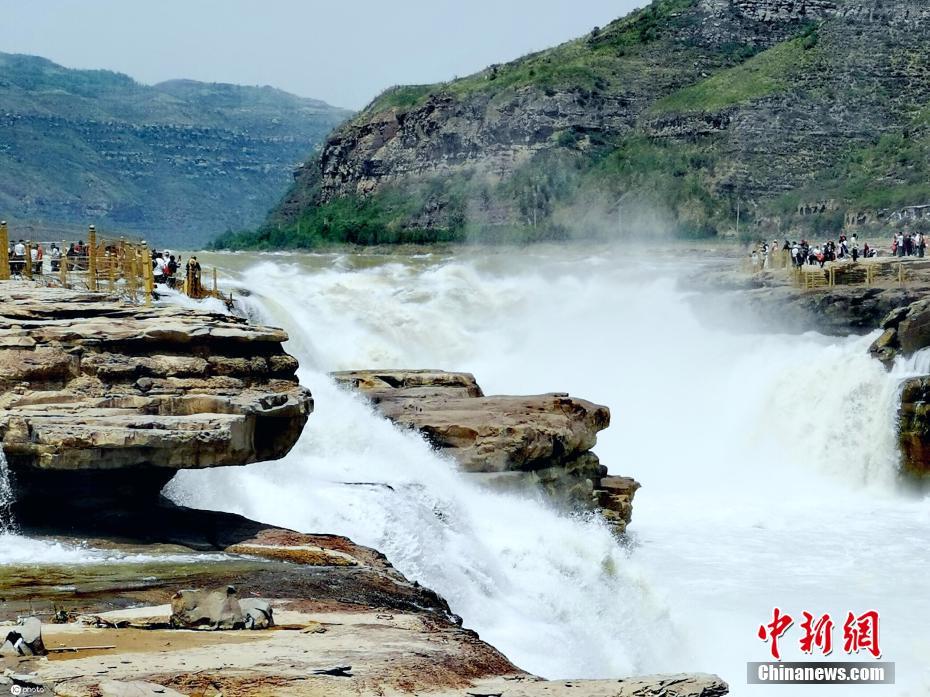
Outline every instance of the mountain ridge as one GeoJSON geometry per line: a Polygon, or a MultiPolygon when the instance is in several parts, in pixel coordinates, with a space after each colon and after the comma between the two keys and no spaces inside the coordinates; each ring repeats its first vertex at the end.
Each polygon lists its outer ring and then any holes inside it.
{"type": "Polygon", "coordinates": [[[398,241],[562,239],[579,235],[625,236],[644,228],[689,238],[734,234],[737,209],[741,211],[744,234],[836,232],[844,226],[882,226],[930,200],[925,174],[930,174],[930,139],[924,107],[930,103],[930,80],[920,68],[930,57],[925,31],[930,25],[930,9],[916,0],[656,0],[647,7],[571,41],[449,83],[391,88],[330,136],[318,156],[298,169],[292,188],[257,233],[220,238],[218,246],[311,246],[333,242],[373,243],[398,241]]]}
{"type": "Polygon", "coordinates": [[[99,228],[146,236],[156,244],[198,246],[225,229],[240,229],[258,224],[289,184],[295,163],[307,157],[333,127],[352,114],[348,111],[276,89],[179,79],[148,86],[113,70],[71,70],[39,56],[0,53],[0,174],[0,215],[15,224],[35,226],[36,234],[62,226],[96,224],[99,228]]]}

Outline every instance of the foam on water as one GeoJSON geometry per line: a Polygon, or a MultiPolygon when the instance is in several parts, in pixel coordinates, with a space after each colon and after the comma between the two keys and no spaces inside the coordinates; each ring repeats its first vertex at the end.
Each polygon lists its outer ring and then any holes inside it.
{"type": "Polygon", "coordinates": [[[293,255],[259,262],[235,277],[250,290],[251,313],[288,329],[303,381],[313,390],[317,407],[301,440],[285,461],[242,468],[181,473],[169,488],[174,499],[304,530],[340,533],[381,549],[404,573],[439,591],[466,622],[523,668],[551,677],[613,676],[633,672],[707,670],[727,676],[735,694],[753,694],[744,683],[745,663],[767,655],[754,633],[776,604],[791,613],[881,610],[885,655],[898,663],[898,687],[873,689],[870,694],[920,694],[930,683],[923,667],[930,644],[921,625],[930,607],[923,585],[930,569],[924,550],[930,531],[928,502],[898,488],[894,420],[900,379],[930,371],[926,354],[898,364],[890,375],[866,353],[871,337],[748,335],[738,329],[710,329],[698,322],[691,303],[713,303],[713,297],[689,297],[675,289],[673,268],[612,253],[584,254],[539,248],[517,253],[486,253],[362,264],[343,256],[327,264],[293,255]],[[488,394],[566,391],[611,406],[614,421],[595,449],[612,472],[636,476],[644,485],[636,497],[631,551],[621,550],[598,522],[556,514],[541,500],[493,494],[475,488],[420,440],[389,425],[358,398],[338,390],[325,375],[328,370],[366,367],[437,368],[474,371],[488,394]]]}

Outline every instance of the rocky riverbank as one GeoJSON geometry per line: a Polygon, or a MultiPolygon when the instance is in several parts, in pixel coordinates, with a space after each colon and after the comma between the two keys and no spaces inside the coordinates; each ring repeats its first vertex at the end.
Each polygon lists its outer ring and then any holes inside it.
{"type": "MultiPolygon", "coordinates": [[[[0,434],[12,474],[17,532],[35,545],[66,550],[80,561],[0,565],[0,635],[1,685],[34,688],[69,697],[344,695],[540,695],[583,694],[619,697],[714,697],[727,693],[726,683],[711,675],[676,675],[597,681],[545,681],[525,673],[463,625],[443,598],[403,576],[382,554],[339,536],[282,530],[227,513],[194,510],[172,504],[160,496],[161,487],[178,469],[241,465],[284,456],[295,443],[313,407],[312,396],[296,382],[296,362],[282,347],[287,334],[229,317],[173,307],[130,307],[93,294],[21,284],[0,286],[0,434]],[[23,655],[16,619],[27,615],[41,618],[48,655],[23,655]],[[200,590],[219,589],[228,599],[178,610],[200,590]],[[275,625],[250,631],[226,628],[254,624],[256,607],[275,625]],[[194,631],[193,625],[224,627],[217,631],[194,631]],[[215,611],[230,613],[223,621],[213,621],[215,611]]],[[[527,397],[485,397],[471,375],[414,372],[353,377],[395,421],[418,429],[477,475],[565,476],[626,521],[635,481],[609,477],[590,450],[610,420],[607,408],[560,394],[527,397]]]]}
{"type": "MultiPolygon", "coordinates": [[[[865,265],[839,264],[836,273],[837,285],[807,289],[798,287],[785,270],[749,273],[735,260],[727,259],[722,267],[708,265],[682,279],[679,284],[684,290],[697,292],[692,298],[692,306],[704,320],[713,325],[738,326],[749,332],[772,332],[801,333],[811,331],[837,336],[853,334],[867,334],[877,329],[888,315],[925,297],[930,290],[930,263],[914,258],[904,259],[905,282],[897,280],[898,259],[886,258],[869,262],[875,269],[875,281],[869,285],[859,278],[865,265]]],[[[815,266],[814,273],[821,272],[815,266]]]]}

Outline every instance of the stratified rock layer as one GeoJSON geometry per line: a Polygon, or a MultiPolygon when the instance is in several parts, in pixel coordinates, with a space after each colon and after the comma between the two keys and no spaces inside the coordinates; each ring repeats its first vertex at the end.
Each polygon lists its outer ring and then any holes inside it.
{"type": "Polygon", "coordinates": [[[0,289],[0,438],[13,471],[56,471],[162,470],[169,475],[177,469],[237,465],[282,457],[294,445],[313,407],[312,397],[295,379],[297,363],[280,345],[288,338],[282,330],[250,325],[234,317],[172,307],[140,307],[123,304],[96,294],[33,286],[4,284],[0,289]]]}
{"type": "Polygon", "coordinates": [[[458,462],[462,470],[487,485],[509,490],[540,488],[558,503],[598,508],[615,528],[622,532],[630,521],[633,497],[640,484],[631,479],[607,476],[607,470],[590,450],[596,445],[597,433],[610,425],[609,408],[561,393],[527,396],[485,396],[472,374],[431,370],[363,370],[334,373],[337,383],[364,393],[387,418],[402,426],[418,430],[439,450],[458,462]]]}
{"type": "Polygon", "coordinates": [[[396,423],[419,430],[438,448],[455,458],[466,472],[501,472],[511,470],[536,470],[567,462],[591,449],[596,444],[596,433],[609,425],[610,415],[608,408],[560,393],[531,396],[485,396],[471,374],[437,371],[349,371],[333,374],[337,382],[362,391],[375,402],[382,413],[396,423]]]}

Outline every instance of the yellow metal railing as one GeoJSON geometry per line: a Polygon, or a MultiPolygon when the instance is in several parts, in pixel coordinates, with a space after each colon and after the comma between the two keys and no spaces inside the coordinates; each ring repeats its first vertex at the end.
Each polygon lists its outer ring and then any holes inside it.
{"type": "MultiPolygon", "coordinates": [[[[28,280],[43,278],[47,284],[55,284],[68,288],[84,287],[88,290],[118,296],[131,302],[151,304],[155,293],[154,258],[145,241],[130,241],[123,237],[116,239],[104,239],[92,224],[87,231],[87,244],[79,250],[67,242],[62,242],[57,256],[45,256],[58,242],[37,242],[33,240],[24,243],[24,255],[12,255],[9,240],[9,231],[6,222],[0,222],[0,281],[9,280],[14,276],[28,280]],[[46,260],[50,261],[50,275],[44,273],[46,260]],[[33,249],[38,253],[33,261],[33,249]]],[[[225,296],[219,292],[216,268],[212,269],[212,288],[205,288],[202,281],[202,268],[193,256],[187,263],[181,288],[187,296],[196,299],[215,297],[228,303],[232,303],[232,296],[225,296]]]]}

